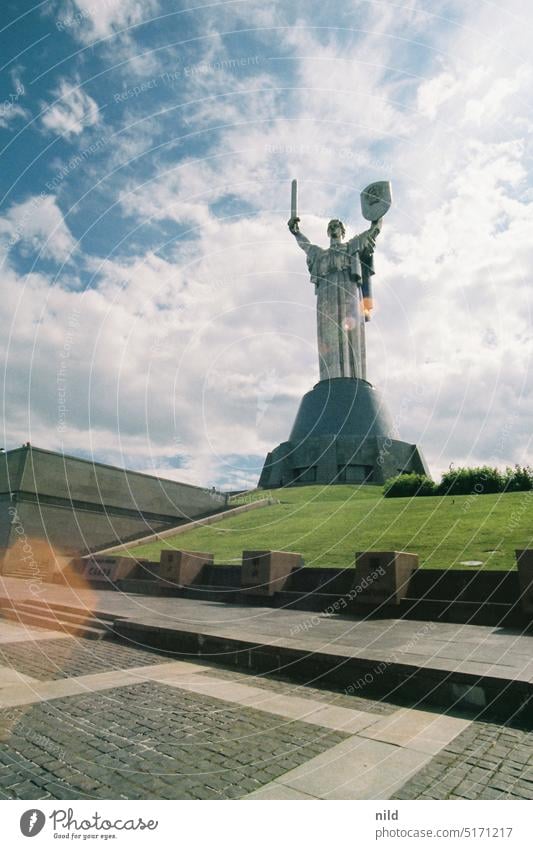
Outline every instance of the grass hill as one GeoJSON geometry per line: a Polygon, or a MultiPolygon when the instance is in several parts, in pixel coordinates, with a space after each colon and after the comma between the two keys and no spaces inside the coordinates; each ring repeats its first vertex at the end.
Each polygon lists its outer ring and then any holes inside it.
{"type": "Polygon", "coordinates": [[[280,503],[236,516],[211,525],[133,549],[131,555],[157,560],[162,547],[213,552],[217,563],[239,563],[243,549],[268,549],[301,552],[308,566],[347,566],[353,564],[355,550],[409,550],[418,554],[422,566],[428,568],[466,568],[460,561],[481,561],[479,568],[506,570],[515,566],[515,548],[526,548],[533,544],[533,491],[488,495],[404,498],[383,498],[380,487],[338,485],[328,487],[314,486],[272,491],[280,503]]]}

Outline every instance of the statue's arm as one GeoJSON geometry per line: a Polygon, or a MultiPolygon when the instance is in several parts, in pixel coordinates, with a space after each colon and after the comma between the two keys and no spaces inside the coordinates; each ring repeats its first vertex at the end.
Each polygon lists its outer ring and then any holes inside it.
{"type": "Polygon", "coordinates": [[[310,249],[314,247],[310,241],[305,235],[300,232],[299,227],[299,218],[291,218],[288,223],[289,230],[295,237],[300,248],[308,254],[310,249]]]}
{"type": "Polygon", "coordinates": [[[374,253],[377,237],[382,229],[382,219],[372,222],[371,227],[354,238],[359,240],[359,250],[364,253],[370,256],[374,253]]]}

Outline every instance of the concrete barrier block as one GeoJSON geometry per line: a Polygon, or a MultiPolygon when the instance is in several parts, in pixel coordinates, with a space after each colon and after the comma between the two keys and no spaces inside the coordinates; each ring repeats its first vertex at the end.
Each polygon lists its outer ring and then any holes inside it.
{"type": "Polygon", "coordinates": [[[166,584],[170,583],[180,587],[190,586],[201,582],[206,567],[213,565],[213,554],[180,550],[165,549],[161,551],[158,577],[161,582],[166,584]]]}
{"type": "Polygon", "coordinates": [[[138,567],[138,563],[134,558],[124,557],[100,556],[87,558],[85,568],[83,574],[83,578],[90,581],[107,581],[114,582],[133,576],[138,567]]]}
{"type": "Polygon", "coordinates": [[[271,596],[284,589],[292,572],[303,566],[302,556],[296,553],[275,551],[242,551],[241,589],[246,595],[271,596]]]}
{"type": "Polygon", "coordinates": [[[355,602],[360,604],[379,605],[384,604],[399,605],[407,595],[411,576],[418,567],[418,555],[410,553],[395,551],[367,551],[356,553],[356,567],[354,587],[356,591],[355,602]]]}

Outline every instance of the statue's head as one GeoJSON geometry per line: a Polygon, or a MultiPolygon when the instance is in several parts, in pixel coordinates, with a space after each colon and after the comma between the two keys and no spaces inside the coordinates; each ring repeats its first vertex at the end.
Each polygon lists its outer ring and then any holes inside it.
{"type": "Polygon", "coordinates": [[[338,219],[331,219],[328,225],[327,231],[327,235],[331,238],[336,239],[340,239],[344,238],[345,234],[345,228],[342,222],[338,219]]]}

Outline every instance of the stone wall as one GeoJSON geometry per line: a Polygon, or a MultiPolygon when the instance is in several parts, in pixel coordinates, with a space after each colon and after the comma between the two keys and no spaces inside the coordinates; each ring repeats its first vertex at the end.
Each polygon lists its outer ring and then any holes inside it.
{"type": "Polygon", "coordinates": [[[212,514],[224,508],[225,498],[210,490],[27,446],[3,454],[0,460],[0,550],[11,548],[22,538],[26,541],[46,540],[51,547],[70,554],[90,551],[175,526],[193,519],[212,514]],[[13,508],[16,509],[17,522],[13,524],[13,508]]]}

